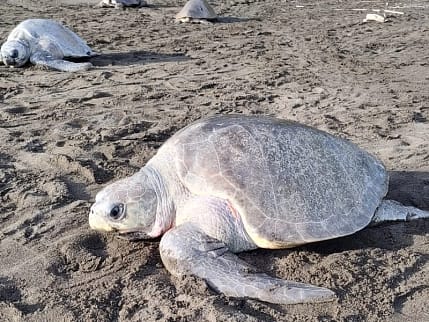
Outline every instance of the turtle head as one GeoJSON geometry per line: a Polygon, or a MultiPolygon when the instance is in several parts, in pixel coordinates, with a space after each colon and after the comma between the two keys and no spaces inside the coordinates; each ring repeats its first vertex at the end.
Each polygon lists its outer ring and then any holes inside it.
{"type": "Polygon", "coordinates": [[[3,62],[7,66],[16,67],[20,67],[24,65],[28,61],[30,57],[30,48],[27,42],[22,40],[11,40],[6,42],[2,45],[0,50],[1,52],[0,56],[3,62]]]}
{"type": "Polygon", "coordinates": [[[97,194],[95,202],[91,208],[89,216],[89,224],[92,229],[103,231],[112,231],[117,232],[121,236],[128,239],[145,239],[157,237],[161,234],[156,227],[157,221],[158,206],[159,202],[157,192],[153,182],[145,171],[141,171],[132,176],[118,181],[106,187],[97,194]]]}

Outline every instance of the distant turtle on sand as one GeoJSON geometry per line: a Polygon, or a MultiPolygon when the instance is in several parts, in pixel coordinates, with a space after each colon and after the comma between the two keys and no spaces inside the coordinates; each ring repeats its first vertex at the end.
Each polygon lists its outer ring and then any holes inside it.
{"type": "Polygon", "coordinates": [[[176,21],[186,23],[204,23],[206,24],[215,21],[218,17],[213,9],[206,0],[189,0],[181,10],[176,16],[176,21]]]}
{"type": "Polygon", "coordinates": [[[15,67],[20,67],[24,65],[29,61],[33,64],[44,66],[56,70],[71,72],[86,70],[93,66],[90,62],[76,63],[64,60],[64,58],[84,58],[96,55],[86,43],[86,42],[69,29],[56,21],[47,19],[29,19],[22,22],[11,31],[5,43],[1,46],[0,53],[0,59],[6,66],[15,67]]]}
{"type": "Polygon", "coordinates": [[[119,9],[127,7],[142,7],[147,6],[147,2],[144,0],[103,0],[97,5],[100,7],[111,7],[119,9]]]}
{"type": "Polygon", "coordinates": [[[173,275],[195,275],[205,280],[212,288],[229,296],[253,298],[268,302],[283,304],[329,301],[336,297],[330,289],[279,279],[256,271],[233,253],[260,248],[277,249],[291,247],[352,234],[367,226],[386,221],[407,220],[429,217],[429,212],[406,206],[392,200],[383,200],[388,188],[388,175],[382,163],[353,143],[299,123],[266,117],[237,115],[233,116],[215,116],[195,123],[181,130],[166,141],[156,154],[138,173],[109,185],[99,192],[89,214],[89,224],[94,230],[113,231],[128,239],[147,239],[161,236],[160,251],[163,264],[173,275]]]}

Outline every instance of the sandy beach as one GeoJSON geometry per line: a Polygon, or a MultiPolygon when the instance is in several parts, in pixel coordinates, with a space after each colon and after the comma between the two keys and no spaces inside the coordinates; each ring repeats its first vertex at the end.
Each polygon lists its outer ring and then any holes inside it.
{"type": "Polygon", "coordinates": [[[391,177],[388,198],[429,211],[429,1],[383,1],[314,1],[240,0],[209,1],[222,20],[214,24],[175,24],[174,17],[186,1],[170,0],[148,0],[149,7],[120,10],[93,7],[97,1],[6,0],[0,2],[0,43],[20,21],[29,18],[49,18],[58,20],[76,32],[100,55],[90,59],[95,68],[84,72],[70,73],[45,70],[39,67],[10,68],[0,65],[0,321],[416,321],[429,321],[429,221],[421,220],[366,229],[347,237],[286,250],[259,250],[240,254],[241,258],[274,276],[330,288],[338,295],[334,302],[319,304],[275,305],[249,299],[228,298],[209,289],[203,280],[192,277],[175,278],[163,267],[158,250],[159,240],[131,242],[90,230],[88,223],[88,212],[97,192],[109,183],[138,171],[166,140],[179,129],[202,117],[218,114],[268,115],[300,122],[348,139],[375,155],[386,165],[391,177]],[[362,22],[371,9],[389,9],[386,23],[362,22]]]}

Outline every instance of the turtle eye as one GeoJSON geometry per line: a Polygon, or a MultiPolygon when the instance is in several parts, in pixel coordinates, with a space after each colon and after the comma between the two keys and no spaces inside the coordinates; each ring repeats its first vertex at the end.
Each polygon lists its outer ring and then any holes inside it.
{"type": "Polygon", "coordinates": [[[122,218],[124,214],[124,206],[121,202],[121,204],[117,204],[112,207],[109,214],[110,218],[114,220],[118,220],[122,219],[122,218]]]}
{"type": "Polygon", "coordinates": [[[13,50],[12,51],[10,55],[11,58],[13,59],[17,58],[19,54],[18,52],[19,51],[15,49],[13,50]]]}

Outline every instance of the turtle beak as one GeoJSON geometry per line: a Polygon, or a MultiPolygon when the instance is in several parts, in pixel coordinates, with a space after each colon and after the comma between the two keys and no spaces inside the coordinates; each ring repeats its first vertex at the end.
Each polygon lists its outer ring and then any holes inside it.
{"type": "Polygon", "coordinates": [[[5,65],[8,66],[13,67],[18,64],[17,63],[16,60],[19,56],[19,54],[18,50],[14,49],[13,50],[8,52],[7,55],[2,56],[2,59],[5,65]]]}
{"type": "Polygon", "coordinates": [[[16,64],[14,59],[11,58],[7,56],[3,58],[4,64],[7,66],[14,67],[15,63],[16,64]]]}
{"type": "Polygon", "coordinates": [[[91,207],[89,217],[89,224],[91,228],[92,229],[100,231],[112,231],[113,229],[112,227],[107,224],[105,220],[100,216],[97,216],[97,215],[94,209],[95,204],[91,207]]]}

